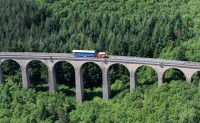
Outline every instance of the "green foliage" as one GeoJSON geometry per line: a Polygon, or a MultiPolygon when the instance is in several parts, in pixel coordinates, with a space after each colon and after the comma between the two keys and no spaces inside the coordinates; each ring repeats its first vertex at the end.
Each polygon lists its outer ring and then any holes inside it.
{"type": "Polygon", "coordinates": [[[66,97],[63,93],[55,93],[55,94],[47,92],[36,92],[36,91],[32,89],[28,89],[28,90],[24,89],[20,86],[9,81],[8,83],[4,85],[0,85],[0,93],[1,97],[0,104],[0,121],[3,122],[24,122],[22,123],[31,122],[46,122],[50,123],[57,122],[68,122],[69,120],[69,114],[68,114],[71,110],[75,109],[75,98],[70,97],[66,97]]]}
{"type": "Polygon", "coordinates": [[[58,62],[54,67],[54,69],[56,73],[55,72],[56,76],[56,79],[58,84],[67,85],[71,87],[75,87],[75,73],[74,69],[72,65],[66,62],[58,62]]]}
{"type": "Polygon", "coordinates": [[[180,80],[185,81],[186,80],[185,76],[180,70],[176,69],[170,69],[166,71],[164,77],[164,82],[170,82],[172,80],[180,80]]]}
{"type": "Polygon", "coordinates": [[[199,11],[198,6],[200,2],[196,0],[187,1],[183,0],[179,0],[175,2],[169,1],[135,1],[137,0],[130,1],[126,0],[120,1],[109,1],[103,0],[94,2],[90,0],[83,1],[79,0],[72,2],[68,0],[61,0],[57,1],[53,0],[18,0],[14,1],[10,0],[2,0],[0,6],[2,14],[0,14],[1,21],[0,34],[0,40],[2,44],[6,44],[2,47],[1,45],[1,51],[10,51],[53,52],[69,52],[73,49],[94,49],[98,51],[106,51],[110,54],[119,55],[130,55],[148,57],[159,57],[161,50],[173,42],[174,46],[179,46],[181,43],[198,36],[200,32],[199,29],[199,25],[200,21],[198,21],[199,11]]]}
{"type": "Polygon", "coordinates": [[[199,86],[200,84],[200,80],[199,82],[200,78],[200,72],[199,71],[195,73],[192,78],[192,83],[195,85],[199,86]]]}
{"type": "MultiPolygon", "coordinates": [[[[37,92],[32,89],[25,90],[20,85],[12,83],[12,79],[8,79],[5,85],[0,85],[0,97],[1,95],[0,104],[0,121],[3,122],[68,122],[76,123],[77,122],[100,122],[98,123],[107,122],[183,122],[196,123],[200,122],[200,107],[199,105],[200,87],[195,84],[190,84],[183,81],[178,81],[172,80],[169,84],[165,83],[160,87],[158,89],[157,85],[148,86],[139,86],[130,93],[128,89],[123,90],[116,96],[108,102],[104,102],[102,98],[94,97],[93,100],[83,102],[83,104],[77,105],[74,97],[67,96],[62,93],[37,92]]],[[[121,89],[125,87],[119,79],[112,85],[112,89],[117,90],[121,89]]],[[[97,92],[101,91],[101,88],[97,88],[90,92],[97,92]]]]}
{"type": "Polygon", "coordinates": [[[200,56],[199,52],[200,52],[199,48],[200,44],[199,41],[200,43],[199,36],[198,38],[194,38],[183,43],[179,46],[178,46],[175,48],[171,47],[173,46],[167,47],[164,49],[163,50],[160,56],[162,58],[176,59],[188,61],[188,62],[193,61],[199,62],[200,60],[200,56]]]}
{"type": "Polygon", "coordinates": [[[48,69],[46,65],[40,61],[39,61],[33,60],[35,61],[32,61],[27,65],[28,73],[30,77],[31,86],[34,87],[38,86],[39,87],[40,85],[44,85],[46,84],[47,86],[48,80],[48,69]]]}
{"type": "MultiPolygon", "coordinates": [[[[112,55],[123,55],[147,57],[158,57],[166,59],[171,59],[193,61],[199,61],[200,31],[199,8],[200,4],[199,0],[178,0],[174,1],[170,0],[104,0],[95,1],[91,0],[78,0],[74,1],[66,0],[0,0],[0,51],[37,52],[62,52],[69,53],[73,49],[93,49],[97,51],[105,51],[112,55]]],[[[56,123],[60,122],[64,123],[69,122],[95,122],[99,123],[110,122],[136,122],[140,123],[153,122],[179,122],[196,123],[200,122],[200,106],[199,73],[196,73],[193,78],[193,84],[190,85],[183,81],[183,76],[179,71],[173,70],[169,70],[165,75],[165,81],[170,82],[164,84],[159,88],[156,87],[156,74],[154,70],[146,67],[139,68],[136,74],[138,78],[139,85],[143,85],[129,93],[129,72],[121,65],[115,65],[111,66],[109,73],[111,77],[111,84],[112,92],[117,94],[110,102],[106,103],[101,99],[102,95],[101,71],[99,67],[92,64],[85,65],[82,70],[85,84],[85,99],[93,101],[87,101],[80,105],[75,104],[75,95],[74,82],[74,71],[71,65],[60,63],[55,68],[57,73],[63,73],[57,75],[59,93],[40,92],[43,88],[47,90],[47,69],[45,65],[35,61],[29,65],[29,73],[32,84],[36,89],[25,90],[21,86],[21,76],[19,66],[13,62],[7,61],[2,63],[6,85],[0,85],[0,122],[5,123],[9,122],[13,123],[40,122],[56,123]]]]}
{"type": "Polygon", "coordinates": [[[84,104],[78,106],[77,109],[70,113],[70,121],[73,123],[82,122],[93,123],[98,119],[100,112],[102,108],[107,107],[106,105],[107,105],[103,100],[99,99],[95,99],[93,101],[85,102],[84,103],[84,104]]]}
{"type": "Polygon", "coordinates": [[[158,78],[157,79],[157,74],[155,70],[150,67],[146,66],[142,66],[138,68],[136,72],[137,84],[140,85],[148,85],[155,84],[155,82],[156,82],[158,78]]]}
{"type": "Polygon", "coordinates": [[[117,81],[116,80],[122,81],[121,82],[125,85],[129,84],[127,83],[130,79],[129,78],[130,75],[128,74],[130,74],[127,68],[124,66],[120,64],[113,64],[115,65],[111,65],[109,69],[110,80],[112,84],[113,83],[117,81]]]}
{"type": "Polygon", "coordinates": [[[83,65],[81,69],[82,69],[83,79],[84,84],[85,88],[97,87],[101,87],[102,83],[102,71],[100,67],[96,64],[92,63],[87,63],[83,65]]]}
{"type": "Polygon", "coordinates": [[[116,80],[114,84],[111,85],[111,89],[113,90],[117,90],[125,88],[126,86],[122,81],[118,80],[116,80]]]}
{"type": "Polygon", "coordinates": [[[90,101],[96,98],[102,98],[103,96],[102,97],[103,94],[102,87],[91,87],[89,88],[85,88],[84,93],[84,100],[85,100],[88,101],[86,100],[90,101]]]}
{"type": "Polygon", "coordinates": [[[156,86],[147,86],[139,87],[130,93],[127,91],[122,92],[109,102],[105,103],[100,100],[97,101],[95,100],[89,102],[85,102],[81,105],[78,106],[76,110],[72,111],[70,114],[70,120],[73,122],[96,122],[100,123],[107,122],[162,122],[188,122],[193,123],[193,122],[197,123],[200,121],[199,102],[199,87],[180,81],[173,81],[169,84],[164,84],[159,88],[156,86]]]}

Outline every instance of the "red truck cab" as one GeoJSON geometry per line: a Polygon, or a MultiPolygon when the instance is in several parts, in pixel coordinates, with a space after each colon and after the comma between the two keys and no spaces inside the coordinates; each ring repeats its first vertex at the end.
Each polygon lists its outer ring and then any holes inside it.
{"type": "Polygon", "coordinates": [[[109,58],[107,54],[104,52],[99,52],[96,56],[96,57],[101,58],[109,58]]]}

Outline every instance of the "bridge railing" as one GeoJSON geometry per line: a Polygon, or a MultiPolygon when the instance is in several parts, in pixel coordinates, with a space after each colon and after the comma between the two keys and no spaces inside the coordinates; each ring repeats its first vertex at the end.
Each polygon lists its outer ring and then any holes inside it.
{"type": "MultiPolygon", "coordinates": [[[[50,58],[59,59],[59,58],[63,59],[68,58],[88,60],[89,59],[94,59],[92,60],[98,59],[99,61],[99,58],[94,58],[96,57],[91,58],[87,58],[83,57],[84,58],[78,58],[73,56],[72,53],[53,53],[35,52],[0,52],[0,58],[13,58],[11,57],[19,58],[23,57],[23,58],[27,57],[28,58],[50,58]]],[[[179,65],[196,66],[200,67],[200,62],[185,61],[173,60],[160,59],[152,58],[133,57],[129,56],[120,56],[110,55],[108,56],[110,57],[105,59],[112,60],[120,61],[131,62],[138,62],[147,63],[164,64],[174,64],[179,65]]]]}

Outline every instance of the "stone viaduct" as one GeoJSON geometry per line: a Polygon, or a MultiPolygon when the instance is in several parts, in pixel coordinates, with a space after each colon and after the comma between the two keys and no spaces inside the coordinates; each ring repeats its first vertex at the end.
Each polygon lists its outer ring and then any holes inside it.
{"type": "Polygon", "coordinates": [[[158,86],[162,85],[164,76],[164,73],[169,69],[174,68],[178,69],[183,72],[186,78],[186,81],[190,83],[191,81],[192,76],[195,72],[200,71],[200,64],[197,62],[191,62],[181,61],[169,60],[149,58],[132,57],[120,56],[111,56],[108,58],[98,58],[92,57],[94,58],[82,57],[75,57],[71,54],[59,53],[38,53],[18,52],[1,52],[0,55],[0,83],[4,83],[3,76],[3,74],[1,64],[6,60],[11,60],[16,61],[19,65],[21,69],[22,75],[22,84],[24,88],[28,88],[30,87],[30,83],[29,76],[27,70],[27,66],[31,61],[36,60],[43,62],[47,67],[48,71],[48,80],[49,90],[53,92],[57,91],[57,84],[55,74],[55,69],[54,67],[56,63],[61,61],[65,61],[69,63],[74,67],[75,73],[76,99],[79,104],[83,101],[84,93],[84,88],[82,79],[82,75],[81,71],[82,67],[85,63],[91,62],[96,64],[101,68],[102,72],[102,81],[103,95],[103,99],[108,102],[111,92],[111,90],[110,79],[108,71],[110,66],[114,64],[120,64],[124,66],[128,69],[130,76],[130,90],[136,88],[136,71],[139,67],[144,66],[148,66],[152,68],[156,71],[158,79],[158,86]]]}

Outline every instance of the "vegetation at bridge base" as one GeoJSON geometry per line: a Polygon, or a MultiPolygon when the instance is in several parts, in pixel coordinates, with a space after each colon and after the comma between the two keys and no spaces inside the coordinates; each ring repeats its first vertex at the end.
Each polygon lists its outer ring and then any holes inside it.
{"type": "Polygon", "coordinates": [[[7,122],[15,123],[40,122],[40,123],[44,122],[45,123],[62,122],[64,123],[69,121],[69,112],[70,112],[75,109],[76,105],[76,102],[74,97],[66,96],[65,94],[61,93],[49,93],[48,91],[44,92],[37,92],[33,89],[29,89],[27,90],[22,88],[19,84],[15,83],[14,84],[10,78],[6,83],[5,85],[0,85],[0,116],[0,122],[3,123],[9,123],[7,122]]]}
{"type": "Polygon", "coordinates": [[[200,122],[200,110],[199,101],[200,91],[199,86],[191,85],[185,82],[181,81],[173,81],[169,84],[165,84],[158,88],[155,86],[151,86],[139,87],[130,93],[127,89],[121,93],[107,103],[98,98],[97,98],[92,101],[85,102],[70,113],[70,118],[71,122],[95,122],[99,123],[110,122],[110,123],[117,122],[135,122],[142,123],[161,122],[165,123],[178,122],[196,123],[200,122]]]}
{"type": "Polygon", "coordinates": [[[85,101],[81,104],[77,105],[75,101],[75,97],[67,96],[61,92],[54,93],[46,92],[37,92],[33,89],[23,89],[20,84],[15,83],[14,84],[11,79],[4,85],[0,85],[0,122],[3,123],[11,122],[12,123],[42,122],[49,123],[64,123],[69,122],[74,123],[81,122],[94,123],[92,122],[102,123],[109,122],[107,123],[120,122],[137,122],[141,123],[160,122],[169,123],[173,122],[190,123],[200,123],[200,87],[196,85],[187,83],[183,81],[173,81],[163,84],[159,89],[156,85],[138,87],[130,93],[128,88],[124,90],[108,102],[105,102],[102,98],[96,97],[90,101],[85,101]]]}
{"type": "MultiPolygon", "coordinates": [[[[92,49],[98,51],[105,51],[111,55],[121,55],[181,60],[200,62],[200,23],[199,19],[200,15],[200,0],[145,0],[99,0],[98,1],[90,0],[0,0],[0,51],[3,52],[54,52],[69,53],[73,49],[92,49]]],[[[193,76],[192,84],[186,83],[181,75],[180,71],[171,70],[165,74],[165,84],[158,88],[155,71],[149,68],[142,67],[137,71],[138,81],[138,87],[129,94],[129,76],[127,70],[121,66],[112,66],[110,70],[111,80],[112,98],[107,104],[101,99],[102,90],[100,82],[101,80],[101,73],[97,68],[90,64],[83,69],[84,73],[85,92],[85,102],[78,106],[75,101],[75,92],[74,77],[73,68],[65,63],[59,63],[55,70],[58,73],[64,72],[56,76],[58,83],[58,92],[54,94],[43,90],[48,89],[47,80],[47,71],[44,65],[40,65],[37,61],[30,64],[29,74],[32,84],[36,86],[28,90],[23,89],[21,83],[21,78],[20,67],[10,61],[2,63],[3,70],[6,81],[5,85],[0,85],[0,123],[17,122],[73,122],[137,122],[141,123],[152,122],[179,122],[196,123],[200,122],[200,71],[193,76]]]]}

